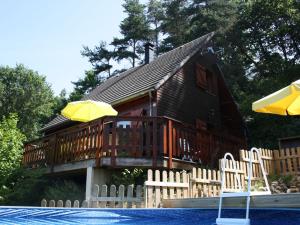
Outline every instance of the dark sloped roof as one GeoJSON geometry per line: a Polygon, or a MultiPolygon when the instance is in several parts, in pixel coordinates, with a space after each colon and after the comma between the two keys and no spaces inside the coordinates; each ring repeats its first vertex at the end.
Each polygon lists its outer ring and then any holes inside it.
{"type": "MultiPolygon", "coordinates": [[[[82,100],[87,100],[87,99],[105,102],[114,105],[115,103],[119,103],[126,99],[148,91],[157,89],[162,84],[179,69],[184,65],[186,61],[196,53],[201,50],[204,45],[210,41],[214,33],[210,33],[190,42],[161,55],[148,64],[142,65],[128,70],[120,74],[110,78],[96,88],[89,94],[82,98],[82,100]]],[[[64,117],[59,115],[43,127],[42,130],[46,130],[69,120],[64,117]]]]}

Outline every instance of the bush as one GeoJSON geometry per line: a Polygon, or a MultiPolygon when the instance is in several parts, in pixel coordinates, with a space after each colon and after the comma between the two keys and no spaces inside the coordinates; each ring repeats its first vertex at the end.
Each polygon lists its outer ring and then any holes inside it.
{"type": "Polygon", "coordinates": [[[143,185],[147,175],[147,171],[142,169],[135,168],[133,169],[125,169],[119,172],[117,172],[112,175],[111,184],[118,186],[122,184],[126,186],[133,184],[136,185],[143,185]]]}
{"type": "Polygon", "coordinates": [[[78,184],[73,181],[69,180],[58,180],[50,183],[52,183],[52,184],[46,188],[45,193],[43,197],[48,200],[62,200],[64,201],[69,200],[73,201],[76,200],[83,201],[85,198],[85,190],[84,186],[78,184]]]}
{"type": "Polygon", "coordinates": [[[8,205],[31,206],[40,206],[40,200],[42,199],[45,187],[49,185],[49,181],[44,176],[44,171],[36,169],[34,170],[30,170],[23,168],[18,168],[13,171],[10,176],[8,176],[5,180],[1,180],[0,185],[0,205],[8,205]]]}
{"type": "Polygon", "coordinates": [[[25,137],[19,130],[17,127],[17,121],[18,123],[17,115],[11,114],[6,118],[4,117],[0,124],[0,181],[4,180],[13,173],[14,170],[20,166],[20,162],[22,158],[23,144],[25,137]]]}

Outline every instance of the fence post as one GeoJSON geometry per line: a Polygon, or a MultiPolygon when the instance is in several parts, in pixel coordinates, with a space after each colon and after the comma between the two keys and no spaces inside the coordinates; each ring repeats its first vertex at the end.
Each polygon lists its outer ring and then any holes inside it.
{"type": "Polygon", "coordinates": [[[78,200],[75,200],[73,206],[75,208],[79,208],[80,206],[80,204],[78,200]]]}
{"type": "MultiPolygon", "coordinates": [[[[174,181],[174,175],[173,171],[169,171],[169,180],[172,184],[174,181]]],[[[170,193],[170,199],[174,199],[174,188],[172,187],[169,189],[170,193]]]]}
{"type": "MultiPolygon", "coordinates": [[[[101,188],[101,197],[107,197],[107,185],[102,185],[101,188]]],[[[100,204],[101,209],[102,208],[106,208],[106,206],[107,202],[105,201],[101,201],[100,204]]]]}
{"type": "MultiPolygon", "coordinates": [[[[152,208],[153,206],[153,186],[148,186],[146,187],[147,191],[146,189],[147,193],[147,200],[146,198],[147,206],[145,207],[149,208],[152,208]]],[[[147,181],[153,181],[153,171],[150,169],[149,168],[147,175],[147,181]]]]}
{"type": "Polygon", "coordinates": [[[63,206],[63,201],[62,200],[58,200],[57,204],[57,208],[58,207],[62,208],[63,206]]]}
{"type": "MultiPolygon", "coordinates": [[[[162,189],[162,198],[165,199],[168,197],[167,187],[164,186],[162,189]]],[[[162,173],[162,181],[166,183],[168,180],[167,175],[167,171],[164,170],[162,173]]]]}
{"type": "Polygon", "coordinates": [[[47,200],[46,199],[42,199],[41,203],[41,207],[47,207],[47,200]]]}
{"type": "Polygon", "coordinates": [[[124,208],[124,199],[125,187],[124,185],[120,185],[118,191],[118,197],[122,200],[118,202],[118,207],[120,208],[124,208]]]}
{"type": "MultiPolygon", "coordinates": [[[[182,198],[182,192],[181,188],[178,188],[177,186],[176,191],[176,198],[178,199],[182,198]]],[[[180,174],[181,173],[177,172],[175,174],[176,183],[180,183],[180,174]]]]}
{"type": "Polygon", "coordinates": [[[133,185],[128,185],[127,192],[127,199],[128,197],[129,201],[127,201],[127,208],[132,208],[133,206],[132,200],[133,196],[133,185]]]}
{"type": "MultiPolygon", "coordinates": [[[[156,208],[159,207],[160,203],[160,188],[159,186],[155,186],[155,206],[156,208]]],[[[160,182],[160,172],[159,170],[155,170],[155,182],[160,182]]]]}
{"type": "MultiPolygon", "coordinates": [[[[116,186],[115,185],[111,185],[110,188],[110,197],[116,197],[116,186]]],[[[115,208],[115,201],[110,201],[109,204],[110,209],[111,208],[115,208]]]]}
{"type": "Polygon", "coordinates": [[[88,201],[84,200],[82,203],[82,208],[88,208],[89,204],[88,205],[88,201]]]}
{"type": "MultiPolygon", "coordinates": [[[[183,171],[182,175],[182,179],[183,183],[187,183],[188,181],[188,179],[186,171],[183,171]]],[[[189,192],[188,188],[184,187],[186,188],[183,188],[183,198],[187,198],[188,196],[188,192],[189,192]]]]}
{"type": "Polygon", "coordinates": [[[49,205],[49,207],[55,207],[55,200],[50,200],[49,205]]]}
{"type": "Polygon", "coordinates": [[[279,150],[274,150],[274,156],[275,168],[276,174],[279,174],[277,175],[281,174],[281,169],[279,157],[279,150]]]}
{"type": "MultiPolygon", "coordinates": [[[[92,197],[96,197],[96,199],[99,195],[100,188],[99,185],[95,184],[92,189],[92,197]]],[[[98,208],[98,201],[92,201],[91,203],[91,207],[94,208],[98,208]]]]}
{"type": "Polygon", "coordinates": [[[66,208],[71,208],[71,201],[70,200],[66,200],[65,205],[66,208]]]}
{"type": "Polygon", "coordinates": [[[142,199],[142,187],[141,185],[137,185],[136,190],[136,196],[137,200],[136,204],[136,208],[141,208],[142,206],[142,201],[141,203],[142,199]]]}

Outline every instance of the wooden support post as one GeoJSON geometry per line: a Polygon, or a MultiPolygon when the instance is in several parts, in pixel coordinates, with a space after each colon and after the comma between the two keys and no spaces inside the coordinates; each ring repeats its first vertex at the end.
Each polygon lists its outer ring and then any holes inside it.
{"type": "Polygon", "coordinates": [[[117,131],[116,126],[117,122],[115,118],[113,121],[112,137],[112,141],[111,154],[111,166],[114,167],[116,166],[116,133],[117,131]]]}
{"type": "Polygon", "coordinates": [[[173,124],[172,120],[168,120],[168,135],[169,133],[168,141],[169,145],[168,146],[168,154],[169,158],[168,163],[168,168],[171,169],[172,169],[172,158],[173,142],[173,135],[172,137],[173,133],[172,131],[173,129],[173,124]]]}
{"type": "Polygon", "coordinates": [[[100,158],[102,157],[103,143],[103,121],[101,120],[98,125],[98,132],[96,137],[98,138],[98,143],[96,153],[96,166],[99,167],[100,167],[100,158]]]}
{"type": "Polygon", "coordinates": [[[168,152],[167,145],[168,147],[168,139],[167,128],[167,124],[164,124],[163,127],[163,152],[164,156],[167,156],[168,152]]]}
{"type": "Polygon", "coordinates": [[[87,167],[86,176],[86,195],[85,199],[88,201],[90,201],[92,196],[92,186],[94,175],[94,171],[93,167],[87,167]]]}
{"type": "Polygon", "coordinates": [[[56,160],[57,155],[57,151],[58,143],[57,134],[55,134],[53,142],[54,142],[53,149],[50,149],[51,153],[51,160],[50,158],[51,162],[50,164],[51,166],[51,171],[53,171],[54,166],[57,162],[57,158],[56,160]]]}
{"type": "Polygon", "coordinates": [[[152,164],[153,168],[156,168],[157,164],[157,118],[156,118],[154,119],[153,120],[153,129],[152,133],[153,132],[152,151],[153,151],[152,154],[152,164]]]}

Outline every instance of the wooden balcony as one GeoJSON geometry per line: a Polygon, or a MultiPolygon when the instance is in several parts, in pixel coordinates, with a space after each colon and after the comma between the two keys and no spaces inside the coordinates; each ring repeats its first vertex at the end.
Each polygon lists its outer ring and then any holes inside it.
{"type": "Polygon", "coordinates": [[[203,131],[166,117],[121,117],[106,117],[56,132],[52,134],[30,142],[26,143],[22,162],[24,166],[33,168],[40,167],[49,167],[82,161],[90,160],[94,160],[96,166],[100,166],[123,167],[118,162],[119,159],[130,159],[131,167],[139,166],[134,163],[141,159],[145,159],[151,162],[151,167],[163,167],[174,168],[174,162],[197,163],[209,163],[210,157],[223,152],[237,150],[244,145],[243,141],[239,139],[231,137],[227,137],[203,131]],[[164,159],[166,166],[160,163],[164,159]]]}

